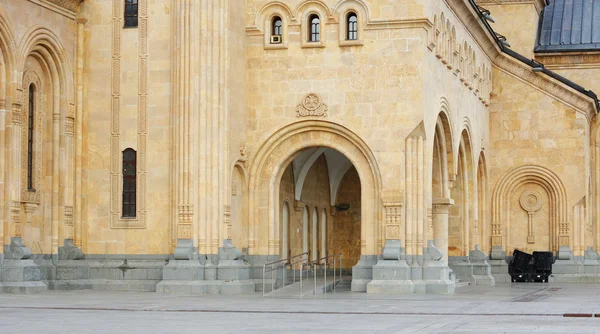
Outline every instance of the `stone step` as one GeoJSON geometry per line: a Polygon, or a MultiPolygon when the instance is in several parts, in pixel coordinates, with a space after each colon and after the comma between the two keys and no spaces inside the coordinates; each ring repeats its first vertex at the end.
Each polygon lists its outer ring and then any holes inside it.
{"type": "Polygon", "coordinates": [[[470,285],[470,282],[460,282],[460,280],[457,280],[455,283],[455,289],[458,288],[466,287],[470,285]]]}
{"type": "Polygon", "coordinates": [[[48,291],[48,286],[40,281],[33,281],[31,282],[3,282],[0,286],[1,291],[5,293],[26,294],[31,294],[44,292],[48,291]]]}
{"type": "MultiPolygon", "coordinates": [[[[326,283],[323,277],[317,277],[316,284],[314,278],[306,278],[301,281],[303,282],[297,282],[285,286],[272,292],[267,294],[268,296],[277,297],[298,297],[322,294],[326,292],[330,292],[334,290],[334,284],[333,279],[328,279],[326,283]]],[[[337,280],[336,284],[340,282],[337,280]]]]}

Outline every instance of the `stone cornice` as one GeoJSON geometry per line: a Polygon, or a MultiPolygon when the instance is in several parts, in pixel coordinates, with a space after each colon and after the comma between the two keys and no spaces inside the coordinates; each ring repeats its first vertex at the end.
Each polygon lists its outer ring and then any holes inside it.
{"type": "Polygon", "coordinates": [[[482,6],[486,5],[515,4],[533,4],[535,7],[538,14],[541,13],[542,9],[546,6],[546,0],[475,0],[475,1],[478,5],[482,5],[482,6]]]}
{"type": "Polygon", "coordinates": [[[74,19],[79,5],[83,0],[29,0],[29,1],[37,4],[48,9],[70,18],[74,19]]]}
{"type": "Polygon", "coordinates": [[[543,92],[572,107],[578,111],[586,115],[588,121],[591,121],[596,112],[595,107],[595,103],[591,98],[552,78],[543,74],[533,72],[530,67],[522,63],[502,52],[492,36],[481,21],[478,15],[469,3],[465,0],[444,0],[453,11],[492,62],[494,66],[543,92]]]}
{"type": "Polygon", "coordinates": [[[600,68],[600,52],[586,52],[584,53],[559,53],[549,54],[545,53],[536,55],[535,59],[545,65],[545,67],[550,69],[555,68],[559,69],[560,68],[600,68]]]}

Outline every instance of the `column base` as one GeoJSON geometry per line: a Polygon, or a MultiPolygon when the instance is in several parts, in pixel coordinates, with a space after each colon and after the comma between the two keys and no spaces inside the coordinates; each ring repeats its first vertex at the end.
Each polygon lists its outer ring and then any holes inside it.
{"type": "Polygon", "coordinates": [[[25,260],[9,259],[5,259],[2,268],[1,276],[2,286],[2,291],[9,293],[27,293],[25,294],[47,291],[48,287],[45,283],[41,281],[41,272],[39,266],[31,259],[25,260]]]}
{"type": "Polygon", "coordinates": [[[361,255],[359,261],[352,269],[352,276],[351,291],[356,292],[367,292],[367,286],[372,279],[373,275],[373,267],[377,262],[378,255],[361,255]]]}
{"type": "Polygon", "coordinates": [[[162,277],[163,281],[167,280],[178,281],[191,281],[204,280],[204,266],[197,260],[170,260],[168,264],[164,267],[162,273],[162,277]]]}
{"type": "Polygon", "coordinates": [[[193,239],[177,239],[177,246],[174,252],[174,258],[177,260],[194,260],[198,258],[196,249],[193,244],[193,239]]]}
{"type": "Polygon", "coordinates": [[[415,284],[411,279],[411,267],[407,264],[405,260],[379,260],[376,265],[372,267],[372,279],[367,286],[367,293],[378,294],[400,294],[413,293],[415,290],[415,284]]]}
{"type": "Polygon", "coordinates": [[[58,252],[58,256],[59,260],[78,260],[83,259],[84,255],[82,251],[77,247],[74,245],[74,241],[71,239],[65,239],[64,241],[64,245],[63,247],[59,247],[58,252]]]}

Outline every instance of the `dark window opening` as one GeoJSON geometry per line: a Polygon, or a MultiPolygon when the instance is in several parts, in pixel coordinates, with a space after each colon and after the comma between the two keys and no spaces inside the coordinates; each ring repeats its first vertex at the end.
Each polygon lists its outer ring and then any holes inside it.
{"type": "Polygon", "coordinates": [[[314,14],[309,17],[309,42],[319,42],[320,40],[320,20],[318,16],[314,14]]]}
{"type": "Polygon", "coordinates": [[[34,102],[35,98],[35,86],[31,83],[29,87],[29,91],[28,116],[28,120],[27,124],[28,128],[27,141],[27,190],[34,190],[33,186],[33,147],[34,125],[34,110],[35,106],[34,102]]]}
{"type": "Polygon", "coordinates": [[[122,172],[123,176],[122,206],[122,216],[124,217],[131,218],[136,217],[136,184],[137,180],[136,165],[137,162],[136,157],[136,151],[130,148],[126,148],[123,152],[122,172]]]}
{"type": "Polygon", "coordinates": [[[125,22],[124,27],[137,27],[138,25],[138,0],[125,0],[125,9],[124,16],[125,22]]]}
{"type": "Polygon", "coordinates": [[[357,15],[354,13],[349,13],[347,17],[347,40],[357,40],[358,38],[358,26],[357,15]]]}
{"type": "Polygon", "coordinates": [[[282,36],[282,22],[281,18],[276,16],[276,17],[273,18],[272,27],[272,36],[282,36]]]}

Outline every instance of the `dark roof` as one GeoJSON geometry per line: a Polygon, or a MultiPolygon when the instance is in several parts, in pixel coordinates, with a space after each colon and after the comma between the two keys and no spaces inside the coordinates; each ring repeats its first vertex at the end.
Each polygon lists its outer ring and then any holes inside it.
{"type": "Polygon", "coordinates": [[[583,51],[600,50],[600,0],[550,0],[549,5],[544,8],[541,14],[538,35],[538,44],[535,49],[536,52],[577,51],[583,51]]]}

